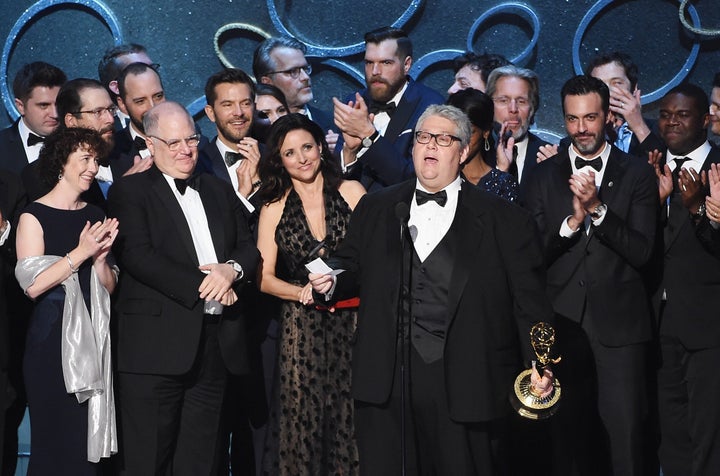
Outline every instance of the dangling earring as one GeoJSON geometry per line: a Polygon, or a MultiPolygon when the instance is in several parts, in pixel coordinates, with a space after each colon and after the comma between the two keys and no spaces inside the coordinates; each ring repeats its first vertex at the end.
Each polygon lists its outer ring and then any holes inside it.
{"type": "Polygon", "coordinates": [[[61,180],[63,176],[62,172],[61,171],[58,175],[58,181],[60,181],[61,180]]]}
{"type": "Polygon", "coordinates": [[[484,145],[484,149],[486,152],[490,150],[490,145],[489,141],[487,137],[485,137],[484,145]]]}

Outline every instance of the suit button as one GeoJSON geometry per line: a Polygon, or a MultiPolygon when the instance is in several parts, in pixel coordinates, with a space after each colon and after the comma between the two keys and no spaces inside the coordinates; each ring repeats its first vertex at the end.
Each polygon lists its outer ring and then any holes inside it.
{"type": "Polygon", "coordinates": [[[580,280],[578,283],[580,287],[584,287],[585,286],[585,282],[584,280],[580,280]]]}

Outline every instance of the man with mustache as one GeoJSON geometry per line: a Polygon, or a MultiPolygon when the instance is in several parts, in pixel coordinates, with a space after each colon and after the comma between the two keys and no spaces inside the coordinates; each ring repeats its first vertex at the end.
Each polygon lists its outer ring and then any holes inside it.
{"type": "Polygon", "coordinates": [[[411,152],[413,131],[418,118],[429,105],[443,103],[444,99],[439,93],[413,80],[408,75],[413,59],[412,44],[406,33],[399,28],[383,27],[365,34],[365,77],[367,89],[357,92],[342,102],[334,98],[334,121],[342,132],[342,139],[338,141],[337,149],[340,153],[343,168],[347,177],[361,182],[369,193],[394,184],[415,176],[411,152]]]}
{"type": "MultiPolygon", "coordinates": [[[[521,196],[525,189],[525,180],[537,163],[538,150],[549,144],[529,131],[540,103],[539,98],[539,79],[536,73],[531,70],[510,65],[506,65],[495,69],[489,75],[487,85],[487,93],[494,102],[494,119],[496,127],[496,143],[501,140],[513,146],[511,155],[496,159],[497,168],[503,171],[508,172],[516,178],[521,188],[521,196]]],[[[495,151],[490,150],[492,157],[495,151]]]]}
{"type": "Polygon", "coordinates": [[[273,37],[265,40],[256,48],[253,58],[253,73],[258,83],[269,84],[278,87],[284,95],[291,112],[296,112],[304,114],[319,125],[326,133],[326,140],[331,149],[334,151],[338,136],[332,117],[329,113],[312,106],[313,95],[311,78],[312,68],[305,57],[307,49],[305,45],[296,39],[288,37],[273,37]]]}
{"type": "Polygon", "coordinates": [[[609,88],[599,79],[588,76],[576,76],[565,83],[561,92],[564,118],[571,145],[538,165],[528,180],[525,205],[534,216],[539,227],[548,271],[547,290],[556,314],[558,352],[563,360],[554,370],[563,387],[563,404],[552,423],[556,439],[552,442],[560,459],[554,462],[553,474],[569,474],[573,467],[582,475],[608,474],[643,475],[643,431],[647,416],[646,355],[652,334],[651,306],[641,270],[651,258],[655,238],[658,190],[652,166],[623,152],[607,142],[605,136],[610,100],[609,88]]]}

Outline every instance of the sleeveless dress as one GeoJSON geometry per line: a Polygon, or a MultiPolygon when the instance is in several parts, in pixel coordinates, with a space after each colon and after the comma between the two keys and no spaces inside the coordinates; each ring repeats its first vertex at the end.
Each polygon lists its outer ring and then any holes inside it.
{"type": "MultiPolygon", "coordinates": [[[[23,368],[31,425],[31,452],[27,476],[64,475],[70,476],[97,475],[99,465],[87,462],[87,423],[88,415],[87,402],[79,404],[75,395],[66,392],[63,376],[61,357],[61,326],[65,294],[63,286],[59,285],[37,298],[27,334],[23,368]]],[[[77,246],[80,233],[88,220],[92,224],[105,218],[101,209],[89,204],[79,210],[60,210],[33,201],[23,211],[34,216],[42,226],[44,238],[45,254],[63,256],[77,246]]],[[[91,258],[80,266],[79,279],[86,305],[89,309],[91,258]]]]}
{"type": "MultiPolygon", "coordinates": [[[[352,475],[358,473],[358,456],[355,440],[353,418],[353,401],[350,393],[351,377],[351,350],[356,321],[355,309],[337,310],[333,313],[316,310],[314,306],[304,306],[296,301],[284,301],[282,306],[278,357],[268,433],[263,461],[263,472],[270,475],[352,475]]],[[[316,240],[310,231],[299,195],[291,188],[275,234],[278,250],[278,270],[284,269],[285,276],[278,275],[281,279],[300,285],[307,284],[307,272],[304,265],[318,257],[325,259],[331,256],[345,235],[351,210],[338,191],[324,191],[326,222],[326,238],[321,241],[316,240]]]]}

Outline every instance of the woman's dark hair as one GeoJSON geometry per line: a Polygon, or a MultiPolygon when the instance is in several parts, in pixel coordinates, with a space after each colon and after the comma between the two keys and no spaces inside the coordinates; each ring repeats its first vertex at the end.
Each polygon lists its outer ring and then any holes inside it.
{"type": "Polygon", "coordinates": [[[284,106],[287,111],[291,111],[289,107],[284,94],[279,88],[273,85],[269,84],[259,83],[255,88],[255,98],[262,96],[271,96],[273,97],[284,106]]]}
{"type": "Polygon", "coordinates": [[[46,137],[42,148],[39,154],[39,177],[41,181],[51,188],[56,185],[70,155],[81,148],[86,148],[95,153],[100,162],[107,152],[107,144],[96,130],[84,128],[59,128],[46,137]]]}
{"type": "Polygon", "coordinates": [[[321,148],[321,157],[320,172],[323,176],[325,189],[336,190],[342,181],[340,165],[330,151],[325,139],[325,135],[321,127],[304,115],[299,113],[291,113],[278,119],[271,127],[266,144],[266,153],[261,160],[259,166],[259,172],[262,183],[259,193],[264,203],[270,203],[280,200],[292,186],[291,178],[282,163],[281,150],[283,144],[288,133],[295,130],[304,130],[311,134],[314,140],[321,148]]]}
{"type": "MultiPolygon", "coordinates": [[[[468,88],[457,92],[448,97],[447,104],[452,105],[460,109],[468,116],[470,123],[482,132],[491,131],[493,126],[494,110],[494,104],[491,98],[486,94],[478,90],[472,88],[468,88]]],[[[478,150],[474,150],[469,151],[469,161],[479,153],[483,160],[485,160],[484,141],[478,142],[478,150]]],[[[494,149],[494,142],[491,133],[488,137],[488,143],[491,151],[494,149]]]]}

